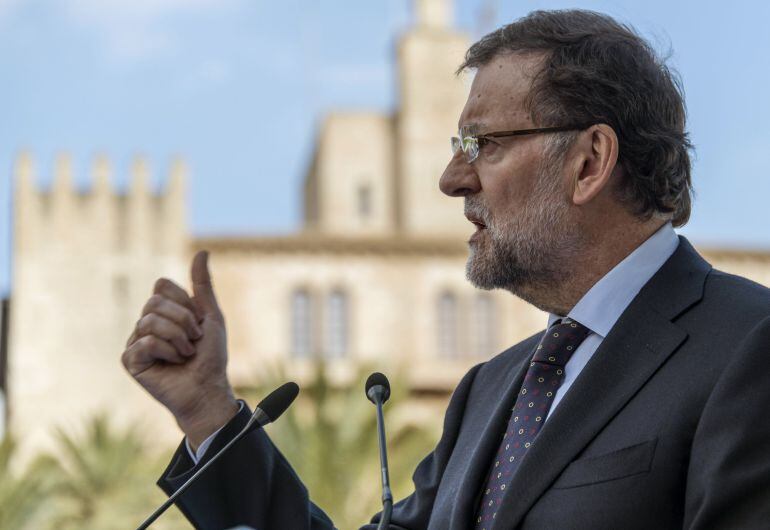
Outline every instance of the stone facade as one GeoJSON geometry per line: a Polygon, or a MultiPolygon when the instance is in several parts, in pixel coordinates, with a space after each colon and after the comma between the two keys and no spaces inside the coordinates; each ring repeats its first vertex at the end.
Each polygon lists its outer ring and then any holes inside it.
{"type": "MultiPolygon", "coordinates": [[[[45,192],[36,189],[34,164],[29,154],[20,156],[15,167],[14,236],[8,376],[10,427],[27,452],[50,444],[53,425],[74,426],[96,410],[108,410],[119,422],[141,421],[164,447],[180,438],[171,417],[136,385],[124,371],[118,357],[156,278],[166,275],[187,287],[190,259],[197,249],[210,249],[212,276],[228,323],[231,379],[241,385],[258,378],[261,366],[287,362],[289,374],[302,382],[316,356],[327,358],[333,375],[344,379],[358,363],[407,375],[395,384],[447,394],[468,368],[543,327],[545,315],[506,293],[477,291],[465,279],[466,239],[474,229],[462,215],[462,201],[441,195],[436,181],[448,159],[448,137],[454,133],[467,90],[467,81],[452,75],[469,40],[449,27],[450,3],[440,0],[417,1],[418,24],[401,38],[397,50],[400,104],[393,114],[337,113],[325,117],[304,187],[304,227],[296,236],[204,239],[191,237],[185,223],[185,166],[174,162],[164,191],[155,194],[148,189],[148,164],[137,159],[127,193],[120,194],[111,189],[109,164],[103,157],[94,161],[91,191],[80,193],[73,189],[71,165],[65,156],[56,163],[53,188],[45,192]]],[[[770,254],[729,251],[704,252],[715,266],[770,285],[770,254]]]]}
{"type": "Polygon", "coordinates": [[[146,162],[137,159],[133,165],[131,185],[126,194],[116,194],[110,184],[110,166],[104,157],[94,161],[92,187],[88,193],[78,193],[73,186],[70,160],[62,155],[56,162],[52,189],[44,194],[35,188],[35,169],[29,154],[20,155],[15,168],[14,236],[8,369],[8,400],[11,431],[23,440],[23,447],[37,446],[49,439],[53,425],[78,423],[83,416],[98,410],[116,411],[116,417],[143,416],[142,409],[151,410],[151,403],[121,371],[118,354],[159,273],[183,279],[190,245],[185,223],[185,168],[181,162],[174,163],[165,193],[156,196],[148,188],[149,171],[146,162]]]}

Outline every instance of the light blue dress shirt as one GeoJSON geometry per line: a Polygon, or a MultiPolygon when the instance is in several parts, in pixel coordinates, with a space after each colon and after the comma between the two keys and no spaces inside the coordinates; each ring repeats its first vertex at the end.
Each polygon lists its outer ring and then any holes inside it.
{"type": "MultiPolygon", "coordinates": [[[[623,312],[642,288],[674,252],[680,243],[671,223],[667,223],[606,274],[584,295],[566,316],[586,326],[591,332],[574,353],[565,367],[565,379],[557,391],[545,421],[548,419],[623,312]]],[[[186,442],[189,454],[196,464],[203,456],[219,430],[217,430],[204,441],[194,453],[186,442]]],[[[548,327],[563,316],[549,314],[548,327]]]]}
{"type": "MultiPolygon", "coordinates": [[[[545,419],[546,422],[550,416],[619,318],[641,289],[671,256],[678,246],[679,240],[671,224],[667,222],[656,232],[604,276],[583,296],[566,316],[586,326],[591,332],[569,359],[565,367],[564,381],[555,394],[553,403],[545,419]]],[[[548,327],[563,316],[550,314],[548,320],[548,327]]]]}

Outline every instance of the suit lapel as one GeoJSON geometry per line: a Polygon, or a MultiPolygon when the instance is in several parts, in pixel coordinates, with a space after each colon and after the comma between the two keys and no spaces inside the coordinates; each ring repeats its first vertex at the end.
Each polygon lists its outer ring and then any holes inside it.
{"type": "Polygon", "coordinates": [[[687,337],[687,333],[670,321],[702,297],[703,285],[710,267],[694,250],[684,238],[680,238],[680,247],[643,289],[622,315],[583,370],[545,425],[520,466],[497,514],[492,530],[514,529],[537,500],[563,470],[645,383],[687,337]]]}
{"type": "Polygon", "coordinates": [[[500,443],[500,439],[508,420],[512,405],[526,373],[531,355],[540,338],[539,334],[522,345],[523,354],[514,356],[520,358],[519,362],[513,363],[506,369],[493,373],[493,378],[487,380],[480,396],[474,400],[482,404],[486,403],[495,404],[495,409],[488,415],[476,414],[477,424],[469,427],[469,431],[481,433],[478,442],[470,449],[471,453],[465,465],[452,509],[451,530],[467,530],[469,521],[474,519],[477,507],[478,493],[487,477],[491,460],[500,443]]]}
{"type": "Polygon", "coordinates": [[[626,329],[611,332],[588,363],[543,428],[521,464],[504,498],[492,530],[513,529],[533,504],[562,471],[625,404],[686,337],[686,333],[654,313],[639,321],[632,334],[626,329]]]}

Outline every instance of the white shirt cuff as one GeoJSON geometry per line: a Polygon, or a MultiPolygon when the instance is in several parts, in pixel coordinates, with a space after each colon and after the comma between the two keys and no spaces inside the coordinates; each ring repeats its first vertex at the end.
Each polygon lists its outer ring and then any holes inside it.
{"type": "MultiPolygon", "coordinates": [[[[206,438],[199,446],[195,452],[193,452],[189,444],[189,440],[185,437],[185,445],[189,455],[196,466],[201,459],[202,459],[208,449],[218,433],[224,428],[224,425],[218,429],[206,438]]],[[[242,410],[244,403],[239,400],[239,406],[238,413],[242,410]]]]}

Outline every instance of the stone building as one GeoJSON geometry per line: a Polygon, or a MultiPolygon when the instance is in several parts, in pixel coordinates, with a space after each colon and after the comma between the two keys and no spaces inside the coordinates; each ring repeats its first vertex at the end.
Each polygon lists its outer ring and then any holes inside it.
{"type": "MultiPolygon", "coordinates": [[[[198,249],[210,249],[213,279],[228,324],[231,380],[242,385],[259,377],[260,365],[287,362],[289,373],[301,382],[316,357],[326,358],[335,377],[344,378],[358,363],[405,374],[396,384],[446,395],[468,368],[543,327],[545,315],[506,293],[477,291],[465,279],[466,242],[474,227],[463,217],[461,201],[441,195],[436,181],[449,157],[449,141],[467,93],[467,81],[453,75],[469,40],[451,28],[450,2],[442,0],[417,1],[417,25],[401,37],[397,45],[398,105],[392,114],[357,112],[328,114],[322,124],[304,186],[304,225],[297,234],[288,236],[195,238],[187,232],[185,199],[186,169],[180,161],[173,164],[165,189],[157,195],[148,190],[148,165],[140,159],[133,165],[129,189],[123,195],[111,189],[109,162],[101,158],[94,161],[91,190],[83,194],[73,190],[71,165],[65,156],[56,161],[52,190],[38,191],[32,157],[20,155],[15,168],[14,248],[7,386],[11,428],[28,449],[47,445],[53,425],[76,425],[96,410],[106,410],[122,421],[140,420],[164,442],[177,442],[179,435],[171,418],[129,378],[118,361],[124,343],[157,277],[165,275],[187,286],[189,261],[198,249]]],[[[714,265],[770,285],[770,254],[718,251],[706,253],[714,265]]]]}

